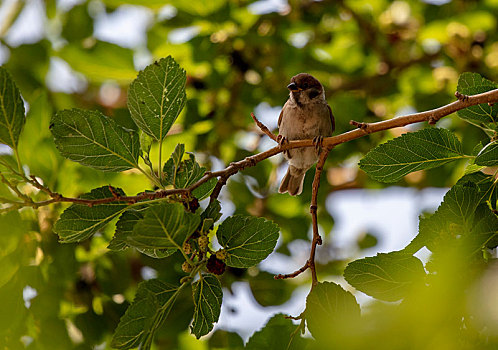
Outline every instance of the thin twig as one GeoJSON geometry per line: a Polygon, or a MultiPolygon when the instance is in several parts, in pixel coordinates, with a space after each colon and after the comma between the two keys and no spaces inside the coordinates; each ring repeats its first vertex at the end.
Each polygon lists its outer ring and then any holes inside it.
{"type": "Polygon", "coordinates": [[[255,113],[251,113],[251,117],[252,117],[254,121],[264,134],[265,134],[273,140],[273,141],[278,142],[277,140],[277,136],[272,133],[265,125],[258,120],[254,114],[255,113]]]}
{"type": "Polygon", "coordinates": [[[315,258],[317,245],[322,245],[322,240],[318,230],[317,209],[317,205],[318,191],[320,183],[321,174],[323,170],[325,162],[331,149],[322,149],[316,168],[312,188],[312,195],[310,207],[310,213],[312,217],[312,221],[313,235],[309,259],[306,262],[301,268],[292,273],[283,275],[281,274],[275,276],[274,279],[280,279],[293,278],[310,269],[312,277],[312,289],[318,282],[316,273],[315,258]]]}

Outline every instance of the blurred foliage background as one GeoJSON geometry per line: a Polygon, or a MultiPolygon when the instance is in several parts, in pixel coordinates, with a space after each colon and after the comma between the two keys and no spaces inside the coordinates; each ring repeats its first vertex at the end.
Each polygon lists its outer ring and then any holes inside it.
{"type": "MultiPolygon", "coordinates": [[[[0,10],[0,63],[8,69],[19,87],[28,108],[26,125],[20,139],[20,156],[28,172],[41,178],[52,190],[74,197],[100,186],[112,183],[131,195],[152,187],[145,177],[132,171],[116,174],[98,172],[63,159],[56,150],[48,126],[53,112],[74,107],[100,110],[127,128],[136,129],[126,107],[127,87],[141,69],[154,60],[171,54],[187,72],[187,105],[166,139],[163,152],[168,155],[179,141],[186,144],[186,151],[196,152],[199,162],[214,170],[274,145],[252,124],[251,111],[275,131],[279,110],[287,98],[288,79],[299,72],[310,72],[322,82],[336,119],[336,134],[350,130],[349,120],[373,122],[404,114],[435,108],[453,101],[459,74],[466,71],[477,72],[493,81],[498,81],[497,0],[364,1],[360,0],[313,1],[183,0],[103,0],[79,1],[3,0],[0,10]]],[[[164,262],[134,252],[112,253],[106,247],[112,235],[112,227],[82,244],[59,244],[51,226],[65,206],[59,205],[0,216],[0,347],[8,349],[105,349],[140,280],[154,276],[173,282],[182,277],[180,256],[164,262]]],[[[297,198],[275,193],[285,167],[280,157],[261,163],[232,178],[222,196],[224,214],[244,213],[273,219],[282,229],[278,253],[291,256],[289,245],[297,240],[308,240],[310,229],[309,205],[312,176],[307,175],[303,194],[297,198]]],[[[372,135],[341,145],[331,152],[321,184],[319,219],[322,234],[329,235],[335,220],[324,208],[328,193],[356,188],[384,187],[357,170],[357,161],[376,144],[407,131],[404,127],[372,135]]],[[[237,334],[219,330],[199,343],[187,334],[192,314],[191,303],[179,301],[157,337],[157,349],[216,349],[241,347],[242,339],[237,334]]],[[[256,302],[265,307],[284,304],[298,286],[309,286],[308,278],[275,282],[269,273],[255,268],[248,271],[232,269],[222,277],[226,294],[235,281],[248,281],[256,302]]],[[[396,185],[419,188],[452,186],[463,173],[464,162],[457,166],[447,166],[408,175],[396,185]]],[[[356,250],[338,253],[331,247],[321,247],[319,278],[341,275],[346,263],[377,243],[370,233],[359,242],[356,250]]],[[[468,154],[476,143],[490,140],[482,131],[450,115],[437,124],[455,131],[468,154]]],[[[410,131],[424,126],[411,125],[410,131]]],[[[0,193],[8,191],[2,183],[0,193]]]]}

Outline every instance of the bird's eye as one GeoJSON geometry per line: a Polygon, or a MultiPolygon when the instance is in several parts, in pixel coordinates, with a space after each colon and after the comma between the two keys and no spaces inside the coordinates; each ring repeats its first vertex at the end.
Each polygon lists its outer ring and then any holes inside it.
{"type": "Polygon", "coordinates": [[[307,89],[308,87],[308,83],[304,83],[303,85],[303,89],[307,89]]]}

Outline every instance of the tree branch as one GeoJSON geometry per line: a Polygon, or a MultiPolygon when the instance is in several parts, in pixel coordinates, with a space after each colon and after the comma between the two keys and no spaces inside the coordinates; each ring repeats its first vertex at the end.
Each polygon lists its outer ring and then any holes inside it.
{"type": "MultiPolygon", "coordinates": [[[[132,204],[144,200],[151,200],[163,198],[173,195],[180,194],[190,196],[192,191],[212,178],[219,178],[218,182],[211,195],[211,201],[217,198],[222,188],[229,178],[245,168],[254,166],[258,163],[277,154],[290,149],[305,147],[314,147],[313,139],[291,141],[283,145],[279,145],[265,151],[232,163],[225,169],[215,172],[208,172],[198,181],[185,189],[169,189],[142,193],[135,196],[112,197],[100,199],[87,199],[66,197],[54,192],[30,178],[26,181],[48,194],[52,199],[41,202],[26,202],[24,206],[38,207],[58,202],[66,202],[82,204],[90,206],[109,203],[116,201],[124,201],[132,204]]],[[[329,150],[335,146],[364,136],[371,133],[378,132],[415,123],[426,121],[433,124],[443,117],[465,108],[484,103],[492,104],[498,102],[498,88],[481,94],[466,96],[457,93],[458,100],[442,107],[432,110],[398,117],[375,123],[362,123],[353,121],[349,122],[359,128],[341,134],[323,139],[323,148],[329,150]]]]}
{"type": "Polygon", "coordinates": [[[304,272],[309,268],[312,276],[312,289],[318,282],[315,263],[316,247],[322,244],[322,240],[318,230],[317,207],[318,189],[319,189],[321,174],[323,170],[325,162],[331,149],[322,149],[316,168],[312,188],[312,195],[310,207],[310,213],[312,217],[312,221],[313,235],[309,259],[306,262],[301,268],[292,273],[283,275],[281,274],[275,276],[274,279],[280,279],[293,278],[304,272]]]}

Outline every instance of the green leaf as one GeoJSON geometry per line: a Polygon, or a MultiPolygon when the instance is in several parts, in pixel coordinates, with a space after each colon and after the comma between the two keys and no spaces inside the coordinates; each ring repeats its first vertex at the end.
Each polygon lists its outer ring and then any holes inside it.
{"type": "Polygon", "coordinates": [[[192,191],[192,195],[199,200],[202,200],[210,196],[210,195],[216,186],[217,182],[218,182],[217,178],[212,178],[207,181],[192,191]]]}
{"type": "Polygon", "coordinates": [[[290,284],[283,280],[275,280],[274,274],[262,271],[259,271],[257,275],[250,278],[248,282],[252,295],[258,304],[264,307],[280,305],[288,301],[291,297],[296,285],[290,284]]]}
{"type": "Polygon", "coordinates": [[[94,82],[101,83],[111,80],[117,81],[120,84],[129,84],[136,76],[136,72],[133,62],[133,50],[114,44],[99,41],[87,48],[83,48],[80,44],[69,43],[62,48],[57,54],[70,65],[75,70],[85,75],[85,77],[94,82]]]}
{"type": "Polygon", "coordinates": [[[123,5],[134,5],[146,7],[156,11],[158,11],[162,8],[168,3],[163,0],[104,0],[103,2],[106,6],[107,7],[113,8],[117,8],[123,5]]]}
{"type": "Polygon", "coordinates": [[[0,66],[0,142],[9,146],[14,149],[16,149],[18,144],[19,136],[25,123],[25,117],[24,104],[21,98],[21,94],[14,81],[6,69],[0,66]]]}
{"type": "Polygon", "coordinates": [[[193,290],[194,310],[194,315],[191,327],[191,331],[198,339],[212,330],[213,324],[217,322],[220,314],[223,294],[219,280],[213,274],[203,274],[201,278],[192,285],[193,290]]]}
{"type": "Polygon", "coordinates": [[[54,137],[56,145],[63,156],[78,163],[103,171],[121,171],[138,167],[138,161],[140,149],[138,134],[126,130],[118,125],[111,119],[98,112],[78,109],[59,111],[52,119],[50,128],[54,137]]]}
{"type": "Polygon", "coordinates": [[[127,244],[140,250],[147,249],[163,249],[162,257],[171,255],[178,249],[180,249],[185,240],[193,233],[200,223],[200,216],[195,214],[185,212],[184,207],[178,203],[162,203],[149,207],[143,214],[143,218],[138,220],[135,224],[131,233],[127,235],[127,244]]]}
{"type": "Polygon", "coordinates": [[[399,180],[404,176],[415,171],[434,168],[455,160],[465,158],[460,142],[455,135],[446,129],[436,128],[427,128],[416,132],[403,134],[403,135],[378,146],[369,152],[360,162],[360,168],[366,172],[372,178],[382,182],[395,182],[399,180]]]}
{"type": "Polygon", "coordinates": [[[269,320],[263,328],[251,336],[246,345],[245,349],[250,350],[299,350],[304,349],[308,340],[303,338],[298,334],[294,334],[298,326],[293,324],[293,322],[282,314],[276,314],[269,320]]]}
{"type": "Polygon", "coordinates": [[[207,219],[208,220],[210,224],[204,229],[208,230],[212,228],[210,227],[222,217],[221,210],[221,205],[220,203],[217,199],[213,201],[209,203],[209,204],[206,208],[201,215],[201,219],[203,223],[205,223],[207,219]]]}
{"type": "Polygon", "coordinates": [[[249,216],[236,215],[226,219],[218,228],[216,235],[219,243],[226,249],[228,256],[225,261],[228,266],[234,267],[245,268],[253,266],[266,258],[273,250],[276,244],[279,233],[279,227],[271,221],[261,218],[249,216]]]}
{"type": "Polygon", "coordinates": [[[351,331],[356,328],[360,318],[360,308],[352,294],[346,291],[336,284],[331,282],[319,283],[315,286],[307,297],[305,314],[308,328],[314,337],[318,339],[330,337],[336,334],[341,334],[341,332],[351,331]]]}
{"type": "Polygon", "coordinates": [[[14,253],[1,257],[0,258],[0,266],[2,266],[2,272],[0,275],[0,289],[11,280],[17,273],[21,267],[21,263],[19,255],[15,251],[14,253]]]}
{"type": "Polygon", "coordinates": [[[492,208],[496,208],[496,204],[498,197],[498,195],[494,176],[490,175],[486,175],[481,172],[475,172],[477,173],[468,174],[459,179],[456,185],[465,186],[469,181],[477,186],[477,190],[479,194],[479,203],[486,203],[492,208]]]}
{"type": "Polygon", "coordinates": [[[126,249],[130,246],[126,243],[127,236],[132,234],[133,228],[138,221],[143,218],[143,211],[147,209],[147,205],[142,207],[134,208],[127,209],[120,217],[116,225],[116,230],[113,238],[110,242],[108,246],[109,249],[118,251],[126,249]]]}
{"type": "Polygon", "coordinates": [[[164,185],[175,185],[176,179],[176,175],[184,154],[185,150],[185,144],[177,144],[171,156],[165,164],[164,163],[163,171],[165,174],[164,181],[164,185]]]}
{"type": "MultiPolygon", "coordinates": [[[[144,218],[143,212],[151,206],[145,205],[143,206],[126,210],[120,217],[116,225],[116,231],[113,238],[109,244],[108,248],[112,250],[123,250],[129,247],[128,242],[127,244],[128,237],[132,236],[135,224],[140,220],[144,218]]],[[[136,248],[140,252],[154,258],[163,258],[171,255],[171,251],[165,249],[136,248]]]]}
{"type": "Polygon", "coordinates": [[[26,232],[27,228],[25,223],[22,219],[18,211],[12,211],[7,213],[0,215],[0,232],[3,232],[0,236],[0,258],[8,255],[14,252],[18,246],[23,236],[26,232]]]}
{"type": "Polygon", "coordinates": [[[394,301],[399,300],[405,297],[413,284],[419,282],[425,275],[424,269],[420,260],[411,255],[398,252],[393,252],[386,254],[381,252],[375,256],[356,260],[348,264],[344,272],[344,276],[347,282],[357,289],[368,295],[381,300],[388,301],[394,301]]]}
{"type": "Polygon", "coordinates": [[[244,342],[240,335],[235,332],[231,332],[219,329],[218,329],[210,336],[207,342],[209,349],[217,349],[244,350],[244,342]]]}
{"type": "Polygon", "coordinates": [[[179,288],[156,279],[140,282],[135,298],[120,321],[112,340],[111,347],[119,349],[129,349],[137,347],[141,345],[140,349],[150,349],[154,333],[168,315],[176,299],[179,288]]]}
{"type": "MultiPolygon", "coordinates": [[[[470,122],[490,129],[497,130],[498,128],[496,124],[497,119],[498,105],[490,106],[487,104],[481,104],[473,106],[457,111],[459,117],[470,122]]],[[[495,83],[484,78],[477,73],[471,73],[467,72],[460,75],[457,88],[460,93],[467,95],[472,95],[486,92],[498,88],[495,83]]]]}
{"type": "Polygon", "coordinates": [[[461,251],[461,257],[471,256],[478,253],[481,248],[488,247],[495,240],[498,232],[498,218],[491,212],[486,203],[490,195],[489,188],[483,192],[474,182],[458,183],[447,192],[442,203],[434,214],[420,219],[418,235],[414,239],[405,249],[406,252],[415,252],[425,245],[432,251],[437,251],[451,247],[458,247],[461,251]]]}
{"type": "Polygon", "coordinates": [[[132,117],[139,128],[158,141],[164,138],[185,105],[186,99],[185,87],[186,79],[186,73],[170,55],[146,67],[131,84],[128,93],[128,106],[132,117]]]}
{"type": "MultiPolygon", "coordinates": [[[[108,223],[124,211],[128,206],[126,202],[118,201],[108,203],[90,206],[83,204],[73,204],[64,211],[54,226],[54,231],[59,235],[61,242],[66,243],[79,242],[88,238],[101,229],[108,223]]],[[[104,186],[99,188],[94,189],[89,193],[83,195],[79,198],[86,199],[100,199],[113,197],[113,193],[109,190],[109,186],[104,186]]],[[[113,190],[117,195],[125,196],[124,192],[119,187],[113,190]]]]}
{"type": "MultiPolygon", "coordinates": [[[[168,161],[164,164],[163,171],[166,174],[163,181],[164,185],[172,185],[176,188],[187,188],[202,178],[206,171],[206,168],[202,167],[196,162],[194,154],[189,153],[189,159],[181,161],[185,152],[185,148],[183,144],[178,144],[168,161]]],[[[200,200],[205,198],[210,195],[215,186],[217,181],[213,178],[203,184],[194,190],[193,191],[193,196],[200,200]]]]}
{"type": "Polygon", "coordinates": [[[204,18],[223,7],[227,3],[223,0],[212,0],[208,1],[194,2],[187,0],[178,0],[175,2],[175,6],[178,10],[183,11],[194,16],[198,16],[204,18]]]}
{"type": "Polygon", "coordinates": [[[475,164],[482,166],[491,166],[498,165],[498,142],[492,142],[488,144],[479,152],[479,153],[475,159],[475,164]]]}
{"type": "Polygon", "coordinates": [[[177,170],[175,182],[175,188],[186,188],[188,187],[197,181],[202,178],[206,170],[204,167],[202,167],[197,163],[193,154],[189,154],[190,158],[180,163],[179,169],[177,170]]]}

